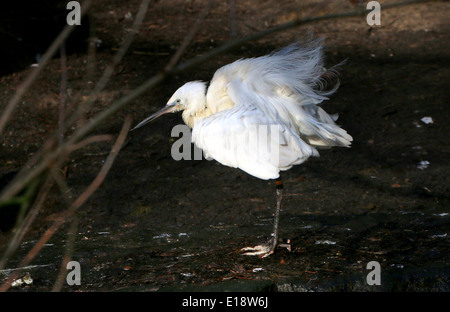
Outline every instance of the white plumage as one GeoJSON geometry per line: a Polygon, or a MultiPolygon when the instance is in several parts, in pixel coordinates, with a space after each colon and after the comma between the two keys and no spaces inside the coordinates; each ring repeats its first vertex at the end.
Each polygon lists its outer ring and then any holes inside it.
{"type": "Polygon", "coordinates": [[[185,123],[192,128],[192,140],[206,155],[224,165],[240,169],[260,179],[279,179],[279,170],[286,170],[305,161],[310,157],[319,155],[317,148],[326,148],[334,146],[350,146],[352,137],[335,123],[337,116],[329,116],[319,105],[337,90],[338,83],[331,90],[325,91],[326,78],[335,74],[334,69],[326,70],[323,65],[323,57],[321,40],[314,40],[303,46],[296,43],[265,56],[238,60],[217,70],[208,88],[204,82],[198,81],[188,82],[175,92],[165,107],[136,126],[138,128],[165,113],[183,110],[182,116],[185,123]]]}

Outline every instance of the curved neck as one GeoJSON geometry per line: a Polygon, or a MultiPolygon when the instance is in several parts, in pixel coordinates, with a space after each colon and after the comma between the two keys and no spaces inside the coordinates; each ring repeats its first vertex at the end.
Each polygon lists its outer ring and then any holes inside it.
{"type": "Polygon", "coordinates": [[[182,113],[182,117],[184,121],[190,128],[194,127],[196,121],[208,116],[211,115],[207,107],[206,101],[206,97],[203,93],[202,95],[197,94],[194,98],[191,98],[189,105],[182,113]]]}

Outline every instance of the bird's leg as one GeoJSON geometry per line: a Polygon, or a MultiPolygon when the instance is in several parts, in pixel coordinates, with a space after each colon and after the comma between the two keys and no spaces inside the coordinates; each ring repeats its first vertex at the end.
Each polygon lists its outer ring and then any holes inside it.
{"type": "Polygon", "coordinates": [[[281,179],[276,179],[276,187],[277,203],[275,212],[274,217],[274,223],[272,237],[266,244],[256,246],[252,247],[246,247],[241,250],[244,251],[249,251],[243,254],[246,255],[257,255],[262,257],[266,257],[272,254],[277,246],[286,247],[290,251],[291,249],[289,244],[278,244],[278,231],[279,219],[281,208],[281,204],[283,192],[283,184],[281,179]]]}

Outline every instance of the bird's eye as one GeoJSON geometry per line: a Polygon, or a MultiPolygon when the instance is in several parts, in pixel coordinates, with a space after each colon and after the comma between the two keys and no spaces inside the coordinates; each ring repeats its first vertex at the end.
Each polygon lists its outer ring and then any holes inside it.
{"type": "Polygon", "coordinates": [[[182,100],[178,99],[175,101],[179,104],[182,102],[180,101],[182,100]]]}

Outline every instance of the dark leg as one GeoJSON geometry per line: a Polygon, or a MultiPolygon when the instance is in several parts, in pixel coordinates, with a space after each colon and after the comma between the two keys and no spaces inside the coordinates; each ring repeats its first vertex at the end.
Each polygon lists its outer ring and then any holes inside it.
{"type": "Polygon", "coordinates": [[[281,205],[283,190],[283,183],[279,177],[276,181],[276,189],[277,203],[275,212],[274,217],[274,223],[272,237],[266,244],[256,246],[252,247],[248,247],[241,249],[244,251],[250,251],[243,254],[245,255],[258,255],[264,258],[272,254],[277,246],[289,248],[287,249],[290,250],[290,245],[286,244],[278,244],[278,236],[279,218],[281,209],[281,205]]]}
{"type": "Polygon", "coordinates": [[[273,236],[272,241],[273,239],[273,247],[271,248],[271,252],[272,254],[275,248],[278,243],[278,235],[279,219],[281,208],[281,204],[283,192],[283,184],[281,180],[282,179],[277,179],[276,182],[276,191],[277,203],[275,212],[274,217],[274,224],[272,236],[273,236]]]}

